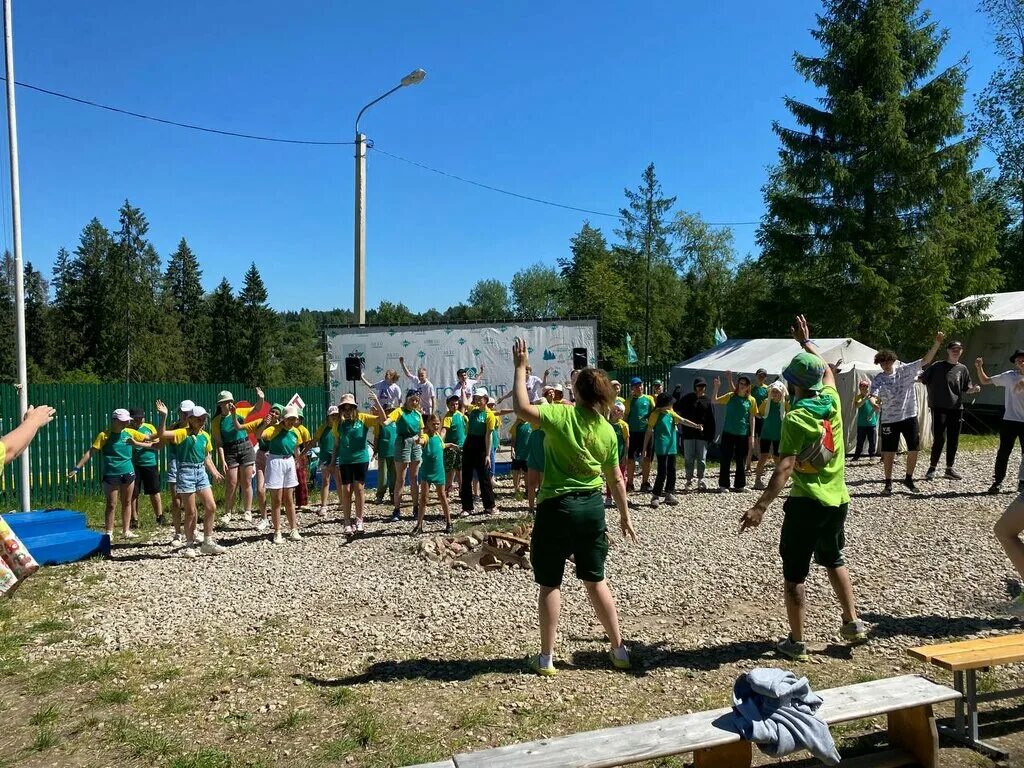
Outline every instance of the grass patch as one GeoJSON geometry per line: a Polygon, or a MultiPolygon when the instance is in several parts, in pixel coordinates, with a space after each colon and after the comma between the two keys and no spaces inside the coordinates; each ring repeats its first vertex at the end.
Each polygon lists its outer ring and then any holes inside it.
{"type": "Polygon", "coordinates": [[[174,753],[179,751],[171,740],[165,736],[155,731],[135,726],[126,718],[121,717],[113,721],[109,732],[111,741],[124,748],[135,757],[151,760],[170,758],[174,753]]]}
{"type": "Polygon", "coordinates": [[[469,530],[480,528],[490,531],[506,532],[530,522],[527,518],[521,517],[500,517],[486,520],[486,522],[475,520],[471,517],[466,519],[454,519],[453,524],[455,533],[463,533],[469,530]]]}
{"type": "Polygon", "coordinates": [[[455,723],[455,728],[460,730],[469,731],[482,728],[493,727],[497,722],[494,711],[486,706],[482,705],[461,712],[457,717],[455,723]]]}
{"type": "Polygon", "coordinates": [[[250,679],[267,679],[273,676],[274,672],[272,667],[268,666],[256,666],[250,670],[249,675],[250,679]]]}
{"type": "Polygon", "coordinates": [[[170,715],[185,715],[194,712],[197,708],[197,702],[194,696],[184,692],[173,692],[162,697],[159,701],[159,710],[161,714],[170,715]]]}
{"type": "Polygon", "coordinates": [[[302,710],[290,710],[274,727],[275,730],[290,730],[298,727],[303,724],[314,719],[310,713],[302,710]]]}
{"type": "Polygon", "coordinates": [[[365,708],[360,708],[347,723],[348,729],[355,740],[364,749],[378,743],[384,730],[384,723],[377,714],[365,708]]]}
{"type": "Polygon", "coordinates": [[[103,572],[93,572],[85,575],[82,579],[82,583],[85,585],[95,585],[100,583],[105,580],[106,576],[103,572]]]}
{"type": "Polygon", "coordinates": [[[33,635],[67,631],[71,629],[71,625],[68,622],[57,619],[49,618],[30,626],[27,631],[33,635]]]}
{"type": "Polygon", "coordinates": [[[216,748],[205,748],[177,757],[170,762],[169,768],[231,768],[233,762],[230,755],[216,748]]]}
{"type": "Polygon", "coordinates": [[[976,452],[983,451],[996,450],[999,443],[999,438],[997,434],[961,434],[959,445],[961,450],[976,452]]]}
{"type": "Polygon", "coordinates": [[[127,703],[132,696],[128,690],[116,688],[110,689],[101,689],[97,694],[96,698],[99,702],[112,705],[118,705],[127,703]]]}
{"type": "Polygon", "coordinates": [[[324,699],[329,706],[339,708],[347,705],[351,703],[355,700],[355,693],[349,688],[340,686],[331,689],[324,695],[324,699]]]}
{"type": "Polygon", "coordinates": [[[29,747],[31,751],[40,752],[50,749],[58,744],[59,740],[56,730],[47,725],[38,728],[32,742],[29,747]]]}
{"type": "Polygon", "coordinates": [[[54,724],[59,720],[61,712],[59,708],[54,703],[37,710],[29,719],[30,725],[37,726],[46,726],[54,724]]]}
{"type": "Polygon", "coordinates": [[[321,746],[320,751],[321,759],[327,762],[340,762],[344,760],[352,753],[359,749],[359,745],[353,738],[345,737],[327,742],[321,746]]]}
{"type": "Polygon", "coordinates": [[[118,666],[110,657],[105,657],[93,665],[88,667],[83,674],[83,680],[93,682],[100,682],[115,676],[119,670],[118,666]]]}

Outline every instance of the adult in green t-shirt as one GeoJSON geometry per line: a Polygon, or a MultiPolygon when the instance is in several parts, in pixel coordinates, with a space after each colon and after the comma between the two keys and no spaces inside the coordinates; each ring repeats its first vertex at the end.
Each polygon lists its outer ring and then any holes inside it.
{"type": "Polygon", "coordinates": [[[608,484],[619,509],[622,535],[637,539],[628,512],[625,484],[619,470],[618,448],[614,430],[605,417],[614,403],[615,393],[605,373],[592,368],[580,370],[573,384],[575,406],[531,404],[526,383],[528,356],[526,341],[518,337],[513,344],[514,379],[513,402],[516,417],[544,431],[544,472],[531,539],[531,559],[535,580],[540,587],[539,602],[541,654],[529,656],[529,667],[537,674],[548,676],[558,673],[553,664],[554,645],[561,604],[561,584],[566,561],[573,556],[577,577],[583,581],[591,603],[611,643],[610,660],[615,668],[628,669],[631,663],[621,635],[615,601],[605,580],[604,567],[609,544],[602,495],[602,479],[608,484]]]}
{"type": "Polygon", "coordinates": [[[881,406],[879,399],[870,395],[869,390],[870,384],[869,380],[863,380],[858,383],[859,390],[853,404],[857,415],[857,429],[856,446],[853,461],[860,460],[866,441],[869,451],[868,458],[874,458],[878,455],[876,451],[877,431],[881,406]]]}
{"type": "Polygon", "coordinates": [[[740,532],[759,525],[770,504],[782,491],[792,476],[793,486],[785,504],[780,546],[785,584],[785,604],[790,627],[790,635],[780,640],[776,650],[795,661],[808,659],[802,634],[806,610],[804,582],[809,572],[812,558],[828,570],[829,580],[842,608],[841,637],[852,644],[867,641],[867,625],[857,617],[852,586],[843,555],[845,540],[844,526],[850,498],[845,479],[845,451],[841,404],[833,373],[812,342],[806,320],[799,315],[792,332],[805,351],[795,356],[782,373],[790,387],[792,407],[782,424],[779,461],[767,488],[756,503],[741,518],[740,532]]]}

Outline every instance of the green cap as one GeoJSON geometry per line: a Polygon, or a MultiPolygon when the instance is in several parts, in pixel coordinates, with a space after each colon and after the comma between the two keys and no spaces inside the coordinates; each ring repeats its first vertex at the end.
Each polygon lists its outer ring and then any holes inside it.
{"type": "Polygon", "coordinates": [[[815,391],[819,390],[823,387],[822,379],[825,369],[825,362],[819,357],[807,352],[800,352],[790,362],[782,372],[782,376],[790,385],[804,389],[815,391]]]}
{"type": "Polygon", "coordinates": [[[279,403],[275,403],[271,405],[271,410],[278,410],[278,411],[283,413],[285,406],[279,403]]]}

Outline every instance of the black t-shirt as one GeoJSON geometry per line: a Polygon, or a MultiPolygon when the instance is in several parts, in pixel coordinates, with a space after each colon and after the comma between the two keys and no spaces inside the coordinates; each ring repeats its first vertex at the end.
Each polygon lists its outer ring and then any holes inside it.
{"type": "Polygon", "coordinates": [[[952,364],[947,361],[942,361],[931,364],[925,371],[922,379],[927,388],[928,393],[929,407],[936,408],[954,409],[963,407],[962,398],[965,391],[973,386],[968,368],[962,363],[952,364]]]}
{"type": "Polygon", "coordinates": [[[700,439],[711,441],[715,439],[716,433],[714,411],[712,404],[707,396],[699,397],[694,391],[685,395],[675,403],[674,410],[681,416],[692,421],[703,425],[703,431],[699,431],[687,426],[681,427],[683,439],[700,439]]]}

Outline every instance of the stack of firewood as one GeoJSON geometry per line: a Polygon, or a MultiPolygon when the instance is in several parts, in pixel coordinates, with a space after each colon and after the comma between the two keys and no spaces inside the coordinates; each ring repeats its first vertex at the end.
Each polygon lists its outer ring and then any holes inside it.
{"type": "Polygon", "coordinates": [[[478,528],[453,536],[437,536],[422,540],[412,550],[427,560],[455,568],[491,571],[506,568],[527,570],[531,568],[529,554],[532,525],[524,524],[507,531],[490,531],[484,528],[478,528]]]}

